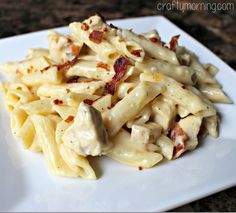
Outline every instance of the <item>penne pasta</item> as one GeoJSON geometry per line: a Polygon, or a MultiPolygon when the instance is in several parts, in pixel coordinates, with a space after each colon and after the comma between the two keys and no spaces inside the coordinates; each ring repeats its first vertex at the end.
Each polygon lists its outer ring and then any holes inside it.
{"type": "Polygon", "coordinates": [[[105,82],[101,81],[92,81],[94,82],[76,83],[70,83],[58,85],[50,85],[46,84],[39,87],[37,91],[37,95],[39,96],[46,97],[57,97],[62,95],[66,95],[68,92],[79,93],[90,94],[94,94],[97,90],[105,85],[105,82]]]}
{"type": "Polygon", "coordinates": [[[121,30],[120,34],[126,39],[128,40],[132,40],[136,42],[141,45],[146,52],[152,57],[166,61],[167,61],[170,63],[176,64],[178,65],[179,63],[175,53],[164,47],[159,44],[156,44],[150,41],[144,37],[141,37],[129,30],[121,30]]]}
{"type": "Polygon", "coordinates": [[[142,63],[138,63],[136,64],[137,68],[143,71],[144,72],[159,72],[165,75],[169,76],[182,83],[189,84],[191,85],[196,83],[197,78],[195,73],[194,70],[187,66],[182,66],[169,63],[168,62],[157,59],[147,58],[142,63]]]}
{"type": "Polygon", "coordinates": [[[153,166],[162,160],[163,158],[161,154],[152,152],[144,151],[137,149],[135,142],[131,141],[130,140],[130,134],[124,130],[121,130],[113,139],[114,148],[108,153],[108,157],[109,157],[117,161],[127,165],[142,168],[149,168],[153,166]]]}
{"type": "Polygon", "coordinates": [[[114,74],[114,72],[112,64],[103,63],[102,61],[99,62],[95,61],[83,60],[79,60],[79,62],[74,66],[69,69],[66,73],[66,77],[71,78],[69,77],[80,76],[94,79],[106,81],[107,82],[111,80],[114,74]]]}
{"type": "Polygon", "coordinates": [[[222,90],[223,89],[213,86],[215,85],[211,86],[211,84],[204,84],[206,85],[203,84],[199,85],[199,89],[211,102],[226,103],[232,103],[232,102],[225,94],[222,90]]]}

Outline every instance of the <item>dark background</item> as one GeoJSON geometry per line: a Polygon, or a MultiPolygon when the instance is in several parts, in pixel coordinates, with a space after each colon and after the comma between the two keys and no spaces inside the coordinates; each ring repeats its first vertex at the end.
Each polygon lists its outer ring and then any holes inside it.
{"type": "MultiPolygon", "coordinates": [[[[169,19],[198,40],[210,49],[233,68],[236,69],[236,6],[236,0],[230,0],[226,1],[220,0],[209,0],[205,2],[213,2],[217,3],[230,2],[234,2],[234,10],[228,11],[218,11],[214,13],[211,11],[188,11],[184,12],[176,10],[168,11],[157,11],[157,2],[170,2],[172,1],[140,0],[52,0],[0,0],[0,38],[6,37],[19,34],[66,25],[73,21],[80,21],[96,12],[100,12],[108,19],[126,18],[131,17],[155,15],[164,15],[169,19]]],[[[236,211],[236,187],[224,191],[200,200],[174,210],[177,211],[236,211]]],[[[184,2],[203,2],[205,1],[197,0],[193,1],[185,0],[184,2]]]]}

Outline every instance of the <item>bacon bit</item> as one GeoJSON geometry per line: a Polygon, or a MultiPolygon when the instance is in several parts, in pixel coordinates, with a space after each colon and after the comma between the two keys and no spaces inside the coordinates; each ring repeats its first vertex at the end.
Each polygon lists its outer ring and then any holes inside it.
{"type": "Polygon", "coordinates": [[[52,102],[56,105],[60,105],[63,104],[63,101],[58,99],[56,99],[52,102]]]}
{"type": "Polygon", "coordinates": [[[101,43],[103,36],[103,32],[95,30],[94,30],[90,33],[89,38],[92,42],[93,42],[97,44],[101,43]]]}
{"type": "Polygon", "coordinates": [[[107,64],[102,62],[98,62],[96,66],[98,68],[102,68],[108,71],[110,71],[110,66],[107,64]]]}
{"type": "Polygon", "coordinates": [[[155,37],[151,37],[153,38],[149,38],[150,41],[154,43],[160,42],[159,41],[159,39],[155,37]]]}
{"type": "Polygon", "coordinates": [[[182,136],[183,138],[183,140],[187,140],[188,138],[188,137],[184,131],[183,130],[178,123],[177,123],[172,130],[170,135],[172,140],[175,142],[178,136],[182,136]]]}
{"type": "Polygon", "coordinates": [[[117,27],[112,24],[110,24],[110,27],[116,29],[118,29],[118,27],[117,27]]]}
{"type": "Polygon", "coordinates": [[[117,87],[119,82],[124,76],[127,70],[129,62],[127,58],[123,56],[121,56],[115,61],[114,68],[115,74],[112,79],[112,81],[106,84],[104,90],[104,95],[109,94],[110,94],[114,95],[116,87],[117,87]]]}
{"type": "Polygon", "coordinates": [[[132,87],[131,87],[127,90],[128,95],[134,88],[132,87]]]}
{"type": "Polygon", "coordinates": [[[107,32],[108,30],[108,28],[106,26],[103,31],[103,32],[107,32]]]}
{"type": "Polygon", "coordinates": [[[94,79],[85,79],[81,81],[84,83],[88,83],[94,81],[94,79]]]}
{"type": "Polygon", "coordinates": [[[145,38],[143,35],[139,34],[138,37],[143,39],[144,38],[145,38]]]}
{"type": "Polygon", "coordinates": [[[141,57],[141,54],[142,50],[132,50],[131,53],[133,55],[138,56],[136,57],[141,57]]]}
{"type": "Polygon", "coordinates": [[[94,101],[90,99],[84,99],[83,101],[85,104],[92,105],[94,101]]]}
{"type": "Polygon", "coordinates": [[[184,145],[178,144],[178,145],[174,147],[173,158],[174,159],[178,158],[182,153],[186,151],[186,147],[184,145]]]}
{"type": "Polygon", "coordinates": [[[70,61],[65,62],[64,64],[56,65],[59,71],[67,69],[71,67],[78,61],[78,57],[76,56],[75,58],[70,61]]]}
{"type": "Polygon", "coordinates": [[[65,122],[69,123],[73,121],[74,120],[74,116],[70,115],[69,115],[65,121],[65,122]]]}
{"type": "Polygon", "coordinates": [[[73,55],[75,56],[79,55],[80,49],[80,47],[78,45],[72,44],[71,49],[73,55]]]}
{"type": "Polygon", "coordinates": [[[68,80],[67,83],[78,83],[80,77],[75,77],[73,78],[68,80]]]}
{"type": "Polygon", "coordinates": [[[183,130],[177,122],[176,124],[172,130],[171,129],[170,136],[171,140],[174,142],[174,146],[173,159],[174,159],[178,158],[181,154],[187,150],[185,143],[189,138],[188,136],[183,130]]]}
{"type": "Polygon", "coordinates": [[[144,167],[140,166],[138,168],[140,171],[144,169],[142,168],[144,167]]]}
{"type": "Polygon", "coordinates": [[[84,32],[85,31],[89,30],[89,25],[86,23],[82,23],[81,28],[84,32]]]}
{"type": "Polygon", "coordinates": [[[33,66],[31,66],[27,69],[27,73],[32,73],[33,69],[34,69],[33,66]]]}
{"type": "Polygon", "coordinates": [[[43,73],[49,69],[50,68],[52,67],[50,66],[48,66],[39,71],[42,73],[43,73]]]}
{"type": "Polygon", "coordinates": [[[71,92],[71,90],[67,88],[66,87],[66,92],[69,93],[71,92]]]}
{"type": "Polygon", "coordinates": [[[183,84],[181,87],[184,89],[186,89],[185,85],[183,84]]]}
{"type": "Polygon", "coordinates": [[[92,24],[92,19],[90,19],[89,22],[89,24],[92,24]]]}
{"type": "Polygon", "coordinates": [[[107,108],[108,109],[112,109],[115,105],[113,102],[110,107],[109,105],[107,108]]]}
{"type": "Polygon", "coordinates": [[[67,43],[72,44],[70,43],[74,43],[73,42],[71,38],[67,38],[67,43]]]}
{"type": "Polygon", "coordinates": [[[172,51],[176,51],[176,47],[178,42],[178,40],[180,36],[181,35],[176,35],[172,37],[170,43],[169,41],[170,48],[172,51]]]}

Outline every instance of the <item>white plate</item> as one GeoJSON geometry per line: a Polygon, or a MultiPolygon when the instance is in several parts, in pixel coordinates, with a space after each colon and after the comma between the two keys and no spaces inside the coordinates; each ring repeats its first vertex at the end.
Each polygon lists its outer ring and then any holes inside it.
{"type": "MultiPolygon", "coordinates": [[[[74,179],[51,176],[48,172],[42,155],[33,153],[23,149],[17,141],[11,135],[8,115],[1,103],[0,115],[0,211],[125,211],[159,211],[168,210],[235,185],[236,181],[236,136],[235,132],[236,122],[236,106],[219,104],[217,106],[222,116],[222,121],[220,127],[220,137],[216,139],[207,137],[197,149],[174,161],[163,163],[151,169],[141,171],[118,163],[107,158],[97,159],[93,163],[99,176],[98,181],[88,181],[80,179],[74,179]]],[[[118,27],[130,28],[139,33],[155,28],[159,31],[163,41],[169,41],[172,35],[181,34],[180,44],[186,46],[199,55],[202,62],[211,62],[220,68],[217,78],[230,98],[236,103],[236,73],[213,53],[162,16],[148,17],[111,21],[118,27]]],[[[42,31],[0,40],[0,63],[10,60],[21,60],[26,53],[27,48],[34,47],[47,47],[47,31],[42,31]]],[[[58,32],[68,33],[68,28],[58,28],[58,32]]]]}

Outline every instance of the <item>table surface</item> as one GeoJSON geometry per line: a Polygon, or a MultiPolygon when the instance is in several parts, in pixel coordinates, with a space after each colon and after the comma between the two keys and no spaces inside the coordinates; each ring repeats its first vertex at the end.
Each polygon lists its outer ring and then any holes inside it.
{"type": "MultiPolygon", "coordinates": [[[[221,11],[214,12],[205,10],[191,11],[187,11],[183,12],[179,10],[165,11],[157,9],[157,2],[161,3],[168,2],[163,0],[113,0],[60,0],[56,1],[52,0],[0,0],[0,38],[6,37],[39,30],[68,25],[71,21],[80,21],[92,14],[99,12],[108,19],[112,19],[133,17],[155,15],[164,15],[174,23],[187,32],[206,46],[233,68],[236,69],[236,15],[235,10],[221,11]]],[[[229,189],[181,207],[172,211],[236,211],[236,186],[229,189]]],[[[214,2],[221,3],[226,1],[220,0],[210,0],[206,2],[214,2]]],[[[189,0],[185,0],[185,2],[192,2],[189,0]]],[[[199,0],[193,2],[204,2],[199,0]]],[[[232,0],[231,3],[236,1],[232,0]]],[[[234,9],[236,4],[234,3],[234,9]]]]}

